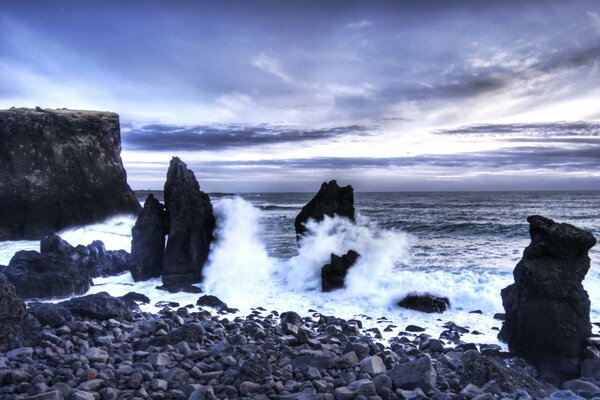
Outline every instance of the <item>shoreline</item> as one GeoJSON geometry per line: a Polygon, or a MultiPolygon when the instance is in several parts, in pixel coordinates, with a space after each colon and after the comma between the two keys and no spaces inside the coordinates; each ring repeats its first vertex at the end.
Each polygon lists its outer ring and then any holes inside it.
{"type": "MultiPolygon", "coordinates": [[[[13,349],[0,358],[0,399],[19,398],[44,394],[49,397],[31,397],[41,399],[88,399],[188,399],[213,398],[350,399],[374,396],[384,399],[415,398],[453,399],[460,395],[470,398],[522,398],[524,388],[535,398],[541,398],[555,390],[535,380],[528,364],[493,345],[460,344],[456,347],[449,347],[447,342],[428,336],[427,331],[407,333],[384,344],[361,331],[362,322],[317,314],[302,318],[294,312],[281,313],[260,308],[243,317],[215,313],[214,308],[164,307],[159,313],[134,312],[131,317],[99,319],[77,316],[71,321],[53,321],[54,327],[47,326],[42,330],[38,347],[13,349]],[[479,369],[483,363],[505,380],[496,383],[482,382],[479,369]]],[[[459,333],[462,328],[455,325],[448,330],[459,333]]]]}

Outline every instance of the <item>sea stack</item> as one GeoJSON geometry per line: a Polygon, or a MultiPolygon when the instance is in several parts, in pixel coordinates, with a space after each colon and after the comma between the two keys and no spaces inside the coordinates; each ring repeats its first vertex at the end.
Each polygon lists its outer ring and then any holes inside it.
{"type": "Polygon", "coordinates": [[[140,207],[133,192],[126,182],[126,174],[120,155],[121,147],[119,117],[116,113],[104,112],[64,110],[50,110],[18,108],[0,111],[0,222],[0,240],[40,239],[46,235],[71,226],[95,222],[117,213],[137,213],[140,207]]]}
{"type": "Polygon", "coordinates": [[[164,205],[159,202],[152,194],[149,194],[145,202],[142,210],[139,214],[132,231],[131,254],[134,265],[130,271],[134,281],[140,281],[155,277],[161,276],[165,243],[165,237],[168,227],[167,228],[168,221],[164,205]]]}
{"type": "Polygon", "coordinates": [[[184,290],[193,284],[201,281],[201,270],[208,257],[209,248],[212,241],[215,222],[212,205],[209,197],[206,193],[202,192],[193,172],[178,157],[173,157],[170,163],[164,188],[164,194],[166,210],[168,217],[168,237],[163,260],[163,285],[165,289],[172,291],[184,290]]]}
{"type": "Polygon", "coordinates": [[[329,182],[323,182],[320,189],[313,199],[305,205],[295,219],[295,229],[298,240],[306,231],[305,223],[310,219],[318,221],[322,221],[325,216],[333,217],[335,214],[350,219],[353,223],[355,220],[355,215],[353,189],[350,185],[341,188],[334,179],[329,182]]]}
{"type": "Polygon", "coordinates": [[[528,359],[539,367],[541,376],[550,382],[559,383],[578,376],[584,340],[591,336],[590,309],[590,299],[581,284],[591,266],[588,251],[596,244],[596,239],[591,233],[564,223],[557,223],[550,219],[539,216],[528,216],[531,243],[525,250],[522,258],[513,271],[515,282],[501,291],[506,318],[498,338],[508,343],[510,350],[528,359]]]}

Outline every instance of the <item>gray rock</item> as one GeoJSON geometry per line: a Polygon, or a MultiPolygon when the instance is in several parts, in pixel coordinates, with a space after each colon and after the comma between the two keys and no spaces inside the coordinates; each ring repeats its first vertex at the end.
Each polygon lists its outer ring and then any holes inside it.
{"type": "Polygon", "coordinates": [[[600,359],[587,359],[582,362],[581,367],[581,377],[588,377],[593,378],[600,381],[600,359]]]}
{"type": "Polygon", "coordinates": [[[571,380],[563,383],[563,389],[570,390],[576,393],[580,391],[592,393],[600,393],[600,388],[594,384],[590,382],[582,380],[577,379],[571,380]]]}
{"type": "Polygon", "coordinates": [[[32,396],[27,397],[28,400],[63,400],[59,392],[55,390],[54,391],[50,391],[32,396]]]}
{"type": "Polygon", "coordinates": [[[433,366],[430,358],[426,356],[422,356],[416,360],[397,365],[387,373],[392,382],[394,388],[398,388],[406,390],[413,390],[417,388],[420,388],[426,392],[432,389],[435,385],[437,374],[433,366]]]}
{"type": "Polygon", "coordinates": [[[358,395],[368,396],[372,396],[376,395],[376,390],[374,385],[372,381],[368,379],[363,379],[352,382],[348,385],[348,389],[352,390],[358,395]]]}
{"type": "Polygon", "coordinates": [[[468,398],[474,398],[484,393],[481,388],[473,384],[468,384],[467,386],[460,391],[460,394],[468,398]]]}
{"type": "Polygon", "coordinates": [[[474,397],[473,396],[473,400],[494,400],[494,395],[493,395],[489,393],[484,393],[474,397]]]}
{"type": "Polygon", "coordinates": [[[81,383],[78,387],[78,389],[83,391],[90,392],[98,391],[100,389],[104,386],[105,382],[103,379],[92,379],[81,383]]]}
{"type": "Polygon", "coordinates": [[[85,355],[88,360],[93,363],[94,362],[105,363],[108,359],[109,358],[108,353],[104,350],[94,347],[90,347],[85,351],[85,355]]]}
{"type": "Polygon", "coordinates": [[[258,383],[246,381],[240,384],[239,391],[242,396],[247,396],[251,394],[255,393],[259,391],[261,386],[258,383]]]}
{"type": "Polygon", "coordinates": [[[188,400],[218,400],[214,393],[212,386],[204,386],[194,390],[188,398],[188,400]]]}
{"type": "Polygon", "coordinates": [[[584,398],[580,396],[577,395],[570,390],[559,390],[552,393],[548,396],[543,399],[546,400],[584,400],[584,398]]]}
{"type": "Polygon", "coordinates": [[[95,400],[94,394],[83,391],[77,390],[70,395],[70,400],[95,400]]]}
{"type": "Polygon", "coordinates": [[[356,392],[352,390],[351,390],[347,387],[339,387],[335,389],[335,396],[336,400],[354,400],[356,396],[356,392]]]}
{"type": "Polygon", "coordinates": [[[367,373],[375,375],[376,374],[385,373],[386,369],[385,365],[382,360],[379,356],[373,356],[364,358],[360,363],[361,370],[367,373]]]}
{"type": "Polygon", "coordinates": [[[495,380],[491,380],[482,386],[481,389],[484,393],[488,393],[494,395],[500,396],[502,395],[502,391],[498,385],[495,380]]]}
{"type": "Polygon", "coordinates": [[[31,358],[33,354],[33,348],[29,347],[21,347],[23,348],[18,348],[10,351],[6,353],[6,357],[10,360],[17,361],[22,361],[28,358],[31,358]]]}
{"type": "Polygon", "coordinates": [[[153,353],[148,356],[148,361],[151,365],[157,369],[163,369],[167,367],[171,361],[171,360],[167,354],[163,353],[153,353]]]}

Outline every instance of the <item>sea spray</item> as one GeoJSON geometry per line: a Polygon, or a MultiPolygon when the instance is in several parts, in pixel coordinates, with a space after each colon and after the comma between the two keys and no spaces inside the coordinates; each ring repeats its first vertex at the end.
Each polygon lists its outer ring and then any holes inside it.
{"type": "Polygon", "coordinates": [[[107,250],[118,250],[122,249],[129,252],[131,249],[131,230],[135,222],[136,216],[128,215],[118,215],[107,219],[101,222],[79,227],[63,230],[57,234],[73,246],[82,245],[88,245],[94,241],[99,240],[103,242],[107,250]]]}
{"type": "Polygon", "coordinates": [[[241,198],[225,198],[215,203],[214,210],[216,217],[216,240],[211,247],[207,264],[203,269],[204,279],[203,284],[207,292],[215,294],[227,302],[247,302],[251,299],[261,295],[256,292],[267,290],[271,282],[271,276],[273,272],[274,262],[268,255],[261,237],[260,211],[241,198]]]}

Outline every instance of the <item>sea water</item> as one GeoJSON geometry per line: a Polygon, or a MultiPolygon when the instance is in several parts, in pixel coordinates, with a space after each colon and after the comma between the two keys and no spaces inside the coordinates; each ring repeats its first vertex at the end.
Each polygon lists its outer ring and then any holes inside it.
{"type": "MultiPolygon", "coordinates": [[[[305,193],[276,193],[229,195],[211,195],[217,220],[216,238],[203,271],[202,291],[217,296],[244,315],[259,307],[280,312],[293,310],[306,317],[318,312],[339,317],[362,319],[365,328],[377,327],[386,337],[395,336],[409,324],[419,325],[435,336],[444,330],[443,323],[451,321],[482,334],[464,334],[463,340],[479,343],[498,343],[496,338],[501,322],[492,318],[495,313],[503,312],[500,290],[513,282],[512,271],[530,240],[526,216],[538,214],[588,230],[600,239],[600,192],[446,192],[442,193],[355,193],[356,225],[343,218],[327,218],[320,223],[310,222],[308,235],[297,244],[293,219],[313,195],[305,193]],[[348,273],[345,289],[327,293],[320,293],[320,268],[330,260],[331,253],[342,255],[352,248],[362,255],[348,273]],[[444,314],[428,314],[397,308],[396,303],[408,293],[428,293],[449,298],[452,307],[444,314]]],[[[100,223],[61,232],[61,236],[73,245],[90,243],[94,240],[102,240],[108,249],[130,249],[131,231],[135,218],[128,216],[117,216],[100,223]]],[[[195,304],[198,295],[183,293],[171,294],[158,290],[160,279],[134,283],[129,273],[114,277],[95,279],[90,293],[106,291],[116,296],[132,291],[146,294],[152,301],[143,310],[158,311],[154,304],[160,300],[176,301],[182,305],[195,304]]],[[[593,322],[600,322],[600,248],[596,247],[589,253],[593,264],[583,284],[591,298],[591,317],[593,322]]],[[[39,241],[0,242],[0,264],[7,264],[16,250],[39,248],[39,241]]]]}

